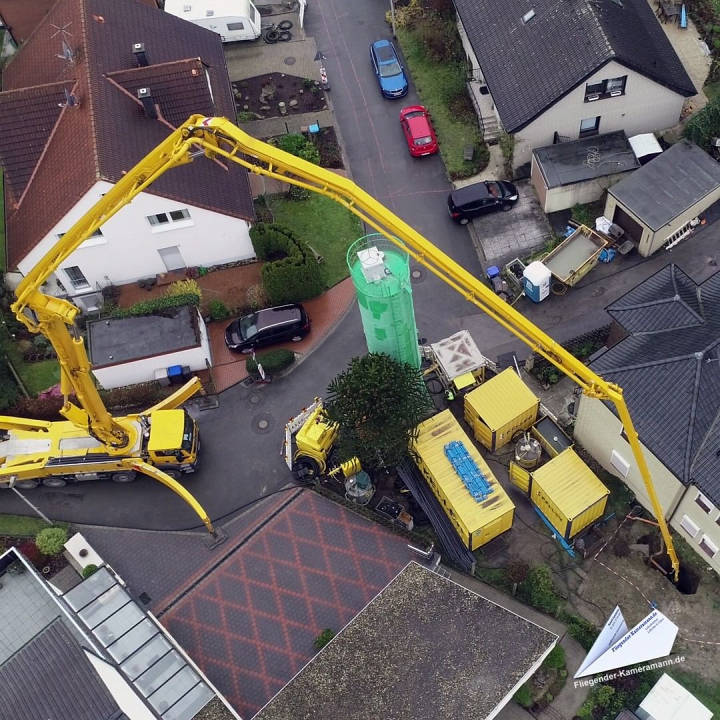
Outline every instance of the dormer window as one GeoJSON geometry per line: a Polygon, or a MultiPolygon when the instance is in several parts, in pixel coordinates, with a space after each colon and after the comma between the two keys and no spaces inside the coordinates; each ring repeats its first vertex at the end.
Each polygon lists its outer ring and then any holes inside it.
{"type": "Polygon", "coordinates": [[[627,76],[624,76],[616,78],[608,79],[598,83],[590,83],[586,84],[585,97],[585,102],[591,102],[602,99],[624,95],[626,86],[627,76]]]}

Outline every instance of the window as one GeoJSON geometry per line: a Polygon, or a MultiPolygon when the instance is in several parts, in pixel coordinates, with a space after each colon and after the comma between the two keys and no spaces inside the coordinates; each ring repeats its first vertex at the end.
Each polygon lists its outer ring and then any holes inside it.
{"type": "Polygon", "coordinates": [[[244,30],[244,24],[241,22],[234,22],[230,23],[227,23],[227,29],[230,31],[235,31],[244,30]]]}
{"type": "Polygon", "coordinates": [[[70,266],[72,267],[63,268],[63,270],[69,279],[74,289],[85,289],[91,286],[78,266],[70,266]]]}
{"type": "Polygon", "coordinates": [[[718,551],[718,547],[704,534],[700,541],[699,546],[701,550],[711,558],[715,556],[718,551]]]}
{"type": "Polygon", "coordinates": [[[619,96],[625,94],[627,76],[623,76],[616,78],[608,79],[598,83],[586,84],[585,97],[585,102],[590,102],[605,98],[619,96]]]}
{"type": "Polygon", "coordinates": [[[148,216],[146,218],[151,226],[155,228],[160,226],[167,225],[172,222],[178,222],[186,220],[190,220],[190,212],[186,209],[181,209],[148,216]]]}
{"type": "Polygon", "coordinates": [[[579,136],[580,138],[598,134],[600,122],[600,115],[595,117],[581,120],[579,136]]]}
{"type": "MultiPolygon", "coordinates": [[[[99,228],[89,236],[87,237],[101,237],[104,235],[103,234],[100,228],[99,228]]],[[[58,233],[57,237],[60,239],[67,233],[62,232],[64,233],[58,233]]]]}
{"type": "Polygon", "coordinates": [[[706,513],[710,513],[714,509],[712,504],[702,493],[698,492],[695,500],[696,504],[700,506],[706,513]]]}
{"type": "Polygon", "coordinates": [[[699,531],[699,526],[696,525],[687,515],[683,515],[682,519],[680,523],[681,527],[687,532],[690,537],[695,537],[699,531]]]}

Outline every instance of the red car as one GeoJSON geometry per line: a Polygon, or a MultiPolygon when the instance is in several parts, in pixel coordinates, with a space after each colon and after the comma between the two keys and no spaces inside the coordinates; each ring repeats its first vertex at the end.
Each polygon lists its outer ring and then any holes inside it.
{"type": "Polygon", "coordinates": [[[438,151],[438,145],[436,135],[431,123],[429,114],[424,106],[417,105],[403,108],[400,113],[400,122],[412,157],[419,157],[433,154],[438,151]]]}

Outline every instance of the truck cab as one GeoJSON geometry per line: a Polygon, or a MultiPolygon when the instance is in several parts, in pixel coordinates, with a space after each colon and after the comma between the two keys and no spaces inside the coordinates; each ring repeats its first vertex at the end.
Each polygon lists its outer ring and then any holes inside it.
{"type": "Polygon", "coordinates": [[[147,446],[150,462],[155,466],[173,476],[183,473],[193,472],[197,468],[199,444],[199,433],[196,423],[186,410],[182,409],[152,411],[150,418],[150,432],[147,446]]]}

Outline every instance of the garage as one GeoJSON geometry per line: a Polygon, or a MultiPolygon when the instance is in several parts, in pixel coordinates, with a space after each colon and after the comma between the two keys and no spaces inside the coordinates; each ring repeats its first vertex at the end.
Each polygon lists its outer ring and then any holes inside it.
{"type": "Polygon", "coordinates": [[[531,163],[531,181],[545,213],[550,213],[599,200],[607,188],[622,179],[626,173],[634,171],[641,166],[624,131],[617,131],[570,142],[560,143],[534,149],[531,163]]]}
{"type": "Polygon", "coordinates": [[[720,164],[700,148],[686,140],[682,140],[609,188],[604,215],[623,229],[626,237],[632,241],[640,255],[647,257],[664,247],[669,249],[689,236],[699,221],[699,216],[720,198],[720,164]]]}

